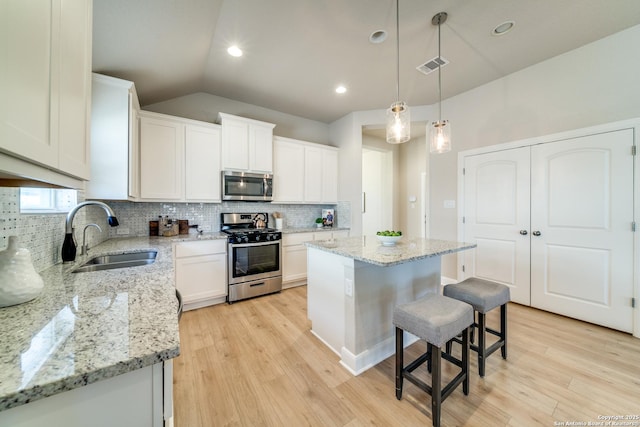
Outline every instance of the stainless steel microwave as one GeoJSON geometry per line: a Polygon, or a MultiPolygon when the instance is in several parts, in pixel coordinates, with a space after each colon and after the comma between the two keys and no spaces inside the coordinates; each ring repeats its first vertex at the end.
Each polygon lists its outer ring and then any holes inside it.
{"type": "Polygon", "coordinates": [[[222,199],[233,201],[261,201],[268,202],[272,201],[273,196],[272,189],[273,178],[272,174],[262,174],[232,171],[222,171],[222,199]]]}

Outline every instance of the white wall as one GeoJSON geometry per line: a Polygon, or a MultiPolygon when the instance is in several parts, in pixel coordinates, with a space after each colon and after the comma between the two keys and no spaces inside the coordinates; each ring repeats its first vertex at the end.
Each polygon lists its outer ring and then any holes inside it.
{"type": "MultiPolygon", "coordinates": [[[[443,118],[451,120],[453,148],[449,153],[431,156],[429,160],[430,216],[430,237],[455,240],[457,236],[458,214],[456,209],[444,209],[444,200],[457,200],[457,151],[533,137],[640,116],[640,55],[636,54],[640,42],[640,25],[626,30],[517,72],[447,100],[443,101],[443,118]]],[[[354,113],[331,124],[331,141],[341,148],[341,167],[349,169],[355,162],[355,155],[359,155],[361,139],[357,134],[362,125],[384,123],[384,109],[354,113]]],[[[359,223],[354,213],[359,211],[359,189],[354,181],[344,181],[350,173],[341,178],[342,194],[352,200],[352,227],[355,235],[359,223]]],[[[412,120],[435,120],[436,106],[411,108],[412,120]]],[[[443,276],[456,278],[456,255],[443,257],[443,276]]]]}
{"type": "Polygon", "coordinates": [[[338,200],[349,203],[351,207],[350,212],[351,236],[362,235],[361,202],[361,194],[362,166],[361,162],[362,150],[362,141],[361,126],[355,125],[356,121],[355,113],[352,113],[332,123],[330,129],[330,140],[334,146],[339,147],[339,177],[338,200]]]}
{"type": "Polygon", "coordinates": [[[217,121],[218,112],[222,112],[276,124],[274,135],[292,138],[312,142],[329,145],[329,125],[323,123],[261,107],[201,92],[199,92],[158,103],[142,106],[145,110],[213,123],[217,121]]]}

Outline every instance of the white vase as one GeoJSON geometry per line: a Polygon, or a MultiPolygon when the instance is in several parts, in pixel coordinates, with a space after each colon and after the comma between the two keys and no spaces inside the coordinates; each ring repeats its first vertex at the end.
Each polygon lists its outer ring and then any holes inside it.
{"type": "Polygon", "coordinates": [[[33,266],[29,250],[17,247],[17,236],[10,236],[8,245],[5,251],[0,251],[0,307],[4,307],[19,304],[32,300],[40,294],[43,288],[43,282],[42,278],[35,270],[33,266]]]}

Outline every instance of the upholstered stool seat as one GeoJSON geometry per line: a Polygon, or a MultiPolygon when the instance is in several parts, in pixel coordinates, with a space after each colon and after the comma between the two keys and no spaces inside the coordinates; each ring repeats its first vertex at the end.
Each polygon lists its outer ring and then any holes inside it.
{"type": "Polygon", "coordinates": [[[472,306],[457,300],[433,293],[416,301],[394,307],[393,323],[396,327],[396,396],[399,401],[402,396],[403,379],[407,379],[421,389],[431,395],[432,420],[435,427],[440,425],[441,404],[459,384],[463,383],[463,393],[468,396],[469,388],[469,338],[469,328],[474,322],[472,306]],[[405,367],[403,360],[404,351],[403,330],[427,341],[427,351],[405,367]],[[443,389],[441,385],[441,361],[442,357],[462,369],[443,389]],[[442,347],[453,338],[461,334],[462,356],[460,360],[442,352],[442,347]],[[431,374],[431,387],[411,373],[418,367],[426,362],[431,374]]]}
{"type": "MultiPolygon", "coordinates": [[[[478,345],[471,344],[470,348],[478,353],[479,376],[484,377],[485,373],[485,361],[488,356],[500,348],[503,359],[507,359],[507,304],[510,300],[510,290],[508,286],[482,279],[471,277],[459,283],[445,286],[443,291],[444,295],[469,304],[473,306],[474,314],[478,312],[478,321],[472,325],[478,328],[478,345]],[[498,307],[501,309],[500,320],[500,332],[486,326],[486,313],[498,307]],[[498,337],[497,341],[487,348],[486,342],[486,332],[498,337]]],[[[451,346],[449,342],[446,349],[447,353],[451,353],[451,346]]],[[[452,341],[461,342],[457,337],[452,341]]]]}

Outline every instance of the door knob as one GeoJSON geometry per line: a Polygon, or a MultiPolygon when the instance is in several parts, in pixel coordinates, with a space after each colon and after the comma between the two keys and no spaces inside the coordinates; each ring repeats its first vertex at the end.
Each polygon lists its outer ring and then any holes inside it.
{"type": "Polygon", "coordinates": [[[528,234],[528,231],[526,230],[520,230],[519,233],[524,236],[528,234]]]}
{"type": "Polygon", "coordinates": [[[534,231],[532,234],[535,236],[541,236],[541,232],[539,231],[534,231]]]}

